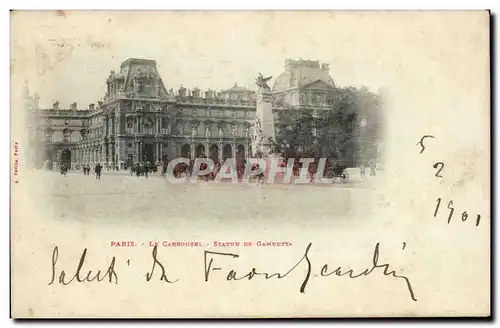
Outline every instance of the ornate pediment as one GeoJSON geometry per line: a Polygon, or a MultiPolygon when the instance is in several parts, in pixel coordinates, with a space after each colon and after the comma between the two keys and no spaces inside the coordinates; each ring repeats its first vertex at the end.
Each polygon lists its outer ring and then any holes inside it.
{"type": "Polygon", "coordinates": [[[314,90],[331,90],[333,89],[331,85],[326,84],[326,83],[319,79],[318,80],[302,86],[301,89],[314,90]]]}

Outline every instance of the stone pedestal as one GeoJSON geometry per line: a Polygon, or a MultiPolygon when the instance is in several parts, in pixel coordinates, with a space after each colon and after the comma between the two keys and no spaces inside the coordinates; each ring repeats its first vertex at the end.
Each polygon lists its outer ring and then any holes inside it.
{"type": "Polygon", "coordinates": [[[270,148],[269,137],[275,142],[274,114],[273,116],[271,99],[272,97],[272,93],[269,89],[265,88],[259,88],[257,95],[257,101],[256,116],[260,121],[262,134],[262,138],[259,147],[263,157],[267,157],[270,153],[270,148]]]}
{"type": "Polygon", "coordinates": [[[257,94],[257,98],[256,115],[251,128],[252,144],[252,155],[256,155],[260,152],[263,157],[267,157],[271,152],[271,146],[270,139],[274,141],[275,139],[274,119],[271,100],[272,96],[272,93],[269,87],[259,87],[257,94]]]}

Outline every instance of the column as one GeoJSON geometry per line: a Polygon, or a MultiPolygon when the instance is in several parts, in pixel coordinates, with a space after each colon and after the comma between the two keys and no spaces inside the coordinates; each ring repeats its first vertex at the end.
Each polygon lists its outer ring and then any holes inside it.
{"type": "Polygon", "coordinates": [[[135,155],[134,161],[136,164],[139,160],[139,142],[137,141],[135,141],[135,155]]]}
{"type": "Polygon", "coordinates": [[[107,143],[105,143],[103,144],[104,148],[104,155],[105,161],[107,164],[108,166],[109,162],[109,144],[107,143]]]}
{"type": "Polygon", "coordinates": [[[106,145],[107,144],[103,143],[101,145],[101,162],[107,162],[106,157],[107,157],[106,154],[106,145]]]}
{"type": "Polygon", "coordinates": [[[232,145],[232,158],[235,159],[236,159],[236,143],[234,139],[233,138],[232,145]]]}
{"type": "Polygon", "coordinates": [[[116,125],[115,128],[115,134],[120,134],[122,132],[121,129],[121,118],[119,113],[115,113],[116,122],[115,125],[116,125]]]}
{"type": "Polygon", "coordinates": [[[115,163],[116,166],[116,155],[115,157],[116,149],[115,142],[113,142],[112,145],[112,163],[115,163]]]}
{"type": "Polygon", "coordinates": [[[120,163],[122,157],[121,156],[121,152],[122,150],[120,144],[120,140],[119,138],[116,142],[115,148],[116,150],[116,159],[117,165],[119,168],[121,164],[120,163]]]}
{"type": "Polygon", "coordinates": [[[159,116],[159,129],[160,133],[163,133],[163,116],[159,116]]]}
{"type": "Polygon", "coordinates": [[[208,159],[210,157],[209,154],[210,156],[209,151],[209,143],[205,143],[205,157],[206,155],[208,159]]]}
{"type": "Polygon", "coordinates": [[[139,119],[136,115],[134,126],[134,131],[135,133],[139,133],[138,126],[139,128],[139,119]]]}
{"type": "Polygon", "coordinates": [[[156,141],[156,161],[159,161],[161,159],[160,150],[160,142],[158,141],[156,141]]]}
{"type": "Polygon", "coordinates": [[[58,153],[59,151],[57,150],[55,151],[54,151],[52,156],[53,156],[52,158],[53,170],[57,170],[58,166],[58,153]]]}
{"type": "Polygon", "coordinates": [[[218,144],[219,161],[223,162],[222,161],[222,154],[223,156],[222,151],[222,144],[220,141],[218,144]]]}

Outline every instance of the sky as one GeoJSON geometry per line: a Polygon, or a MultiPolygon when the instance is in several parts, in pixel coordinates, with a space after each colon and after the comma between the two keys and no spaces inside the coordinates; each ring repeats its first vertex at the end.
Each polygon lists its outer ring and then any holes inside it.
{"type": "Polygon", "coordinates": [[[85,108],[104,96],[106,79],[111,70],[119,71],[119,65],[129,57],[152,59],[157,62],[157,67],[167,89],[177,90],[182,84],[185,88],[216,89],[228,89],[236,83],[253,89],[255,78],[259,72],[266,76],[272,76],[271,84],[283,72],[285,59],[310,59],[329,64],[331,76],[338,86],[366,86],[375,92],[381,87],[389,87],[397,80],[408,78],[413,56],[429,58],[429,65],[433,64],[432,58],[440,53],[432,53],[442,31],[439,17],[420,15],[427,22],[411,25],[412,16],[403,14],[356,12],[301,11],[261,12],[150,12],[104,11],[40,12],[15,12],[11,18],[11,62],[12,84],[27,80],[31,91],[40,93],[41,107],[49,107],[57,99],[62,107],[69,107],[70,103],[77,102],[79,108],[85,108]],[[400,26],[407,26],[405,32],[400,26]]]}

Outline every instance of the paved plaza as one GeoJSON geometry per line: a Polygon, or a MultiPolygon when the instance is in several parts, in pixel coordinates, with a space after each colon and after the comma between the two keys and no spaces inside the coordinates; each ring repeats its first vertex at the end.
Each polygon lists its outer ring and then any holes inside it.
{"type": "Polygon", "coordinates": [[[364,182],[354,172],[350,172],[351,182],[323,185],[305,184],[301,185],[283,184],[267,184],[260,186],[254,184],[234,184],[230,182],[199,182],[195,184],[186,183],[177,185],[169,182],[158,174],[150,175],[150,178],[131,176],[127,172],[105,171],[100,181],[95,179],[95,175],[84,176],[82,172],[70,172],[66,177],[56,172],[39,171],[35,173],[39,181],[37,193],[40,201],[51,208],[56,220],[96,224],[104,224],[126,226],[193,228],[198,224],[209,224],[213,229],[226,228],[233,226],[242,229],[260,226],[283,225],[291,222],[305,227],[334,225],[361,220],[369,216],[373,202],[377,177],[368,177],[364,182]]]}

